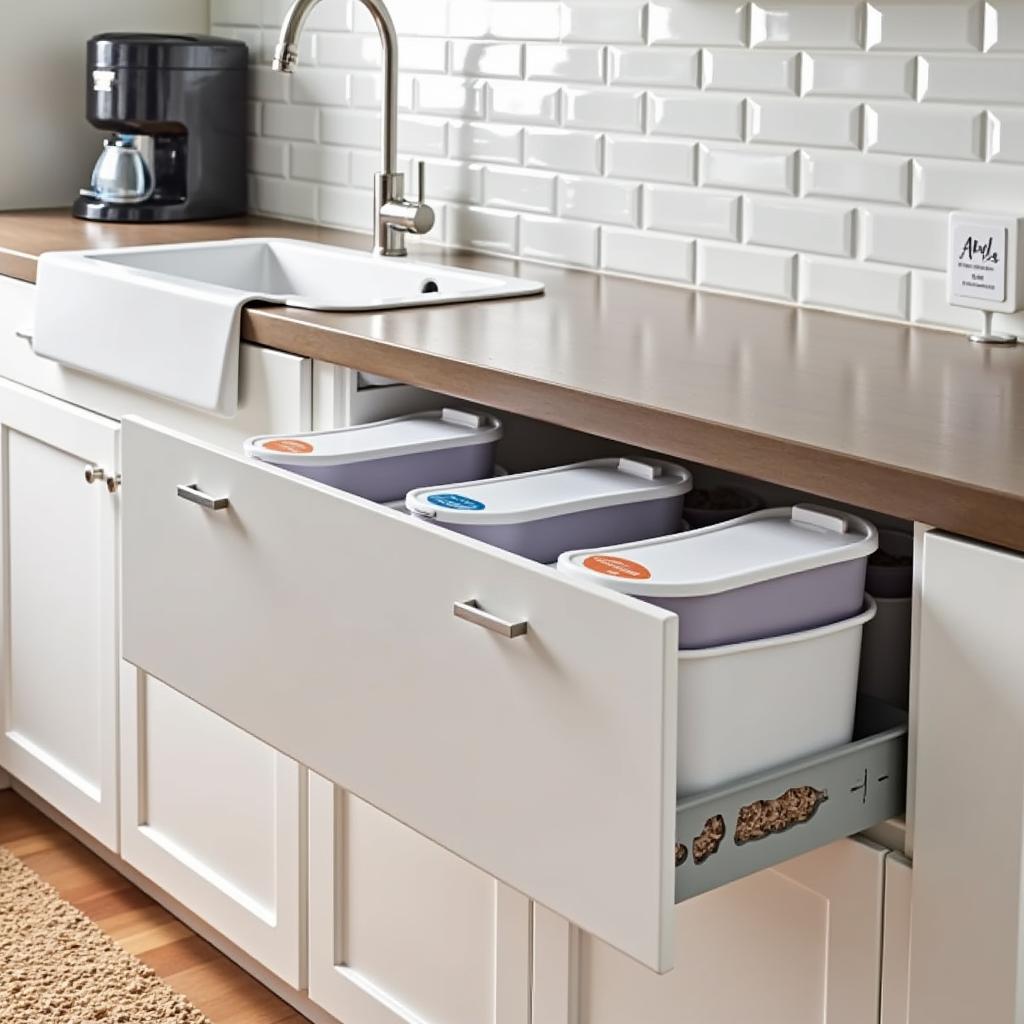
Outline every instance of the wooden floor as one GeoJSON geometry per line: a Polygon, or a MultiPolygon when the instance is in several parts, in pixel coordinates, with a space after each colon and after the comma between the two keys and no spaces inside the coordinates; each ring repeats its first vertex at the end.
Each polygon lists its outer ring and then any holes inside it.
{"type": "Polygon", "coordinates": [[[12,791],[0,791],[0,842],[127,950],[148,965],[174,989],[184,995],[215,1024],[307,1024],[306,1019],[282,1001],[12,791]]]}

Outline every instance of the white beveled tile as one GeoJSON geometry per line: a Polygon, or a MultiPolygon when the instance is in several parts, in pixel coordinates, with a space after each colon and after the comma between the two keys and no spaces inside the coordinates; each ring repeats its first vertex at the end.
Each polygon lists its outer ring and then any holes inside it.
{"type": "Polygon", "coordinates": [[[478,39],[488,36],[490,29],[490,0],[448,0],[448,21],[449,35],[453,38],[471,38],[478,39]]]}
{"type": "Polygon", "coordinates": [[[613,47],[608,50],[609,79],[613,84],[697,88],[700,84],[700,51],[696,49],[683,49],[629,48],[613,47]]]}
{"type": "Polygon", "coordinates": [[[487,82],[488,108],[489,119],[524,124],[557,124],[560,116],[561,92],[559,86],[536,82],[510,81],[487,82]]]}
{"type": "Polygon", "coordinates": [[[980,311],[951,306],[948,302],[948,288],[946,274],[922,270],[913,270],[911,283],[912,301],[911,321],[924,325],[969,331],[976,331],[982,327],[982,315],[980,311]]]}
{"type": "Polygon", "coordinates": [[[876,45],[876,49],[905,50],[917,52],[932,50],[954,50],[981,51],[984,39],[985,0],[959,0],[955,2],[935,2],[923,5],[919,2],[900,3],[879,0],[875,3],[881,14],[880,38],[876,45]]]}
{"type": "Polygon", "coordinates": [[[317,107],[293,106],[287,103],[262,103],[261,133],[266,136],[299,141],[316,141],[319,111],[317,107]]]}
{"type": "MultiPolygon", "coordinates": [[[[446,40],[441,39],[414,37],[409,36],[401,40],[400,57],[400,64],[403,71],[412,72],[444,73],[448,68],[446,40]]],[[[375,66],[380,67],[380,45],[378,40],[375,66]]]]}
{"type": "Polygon", "coordinates": [[[916,61],[912,56],[871,53],[863,54],[835,54],[813,53],[806,59],[804,66],[803,90],[806,95],[863,98],[915,99],[916,61]]]}
{"type": "Polygon", "coordinates": [[[616,0],[610,3],[605,0],[562,0],[562,39],[572,42],[587,42],[637,44],[644,43],[644,18],[645,0],[616,0]]]}
{"type": "Polygon", "coordinates": [[[523,63],[523,46],[518,43],[483,43],[466,40],[453,40],[450,44],[450,63],[451,73],[458,75],[504,78],[521,78],[523,63]]]}
{"type": "Polygon", "coordinates": [[[920,210],[902,210],[879,208],[868,208],[861,211],[865,258],[871,261],[925,269],[944,270],[946,263],[948,236],[948,217],[945,213],[920,210]]]}
{"type": "Polygon", "coordinates": [[[292,143],[290,147],[289,170],[291,178],[338,186],[349,183],[350,151],[340,147],[302,143],[292,143]]]}
{"type": "Polygon", "coordinates": [[[744,140],[745,108],[746,101],[742,97],[724,96],[713,96],[706,93],[674,94],[657,92],[649,94],[649,109],[648,122],[649,130],[657,134],[688,136],[697,139],[744,140]]]}
{"type": "Polygon", "coordinates": [[[523,215],[520,220],[519,254],[524,257],[595,268],[598,258],[598,228],[594,225],[551,218],[523,215]]]}
{"type": "Polygon", "coordinates": [[[480,165],[451,160],[427,159],[425,163],[425,170],[430,196],[443,200],[473,205],[481,203],[483,199],[483,170],[480,165]]]}
{"type": "Polygon", "coordinates": [[[210,18],[212,23],[216,25],[233,26],[258,26],[262,25],[260,4],[251,0],[210,0],[210,18]]]}
{"type": "Polygon", "coordinates": [[[690,142],[657,139],[641,136],[606,136],[605,141],[605,171],[611,176],[646,181],[685,185],[696,185],[696,143],[690,142]]]}
{"type": "MultiPolygon", "coordinates": [[[[330,32],[318,32],[314,39],[314,52],[316,63],[321,66],[350,68],[363,70],[378,69],[381,61],[379,38],[375,35],[355,35],[350,33],[330,32]]],[[[407,66],[404,61],[405,51],[403,46],[403,66],[407,66]]]]}
{"type": "Polygon", "coordinates": [[[803,146],[814,146],[856,149],[861,146],[863,109],[860,103],[831,100],[758,98],[749,102],[749,136],[752,141],[803,146]]]}
{"type": "Polygon", "coordinates": [[[754,52],[725,49],[716,49],[704,51],[704,86],[709,89],[739,92],[796,94],[798,90],[799,54],[793,53],[754,52]]]}
{"type": "Polygon", "coordinates": [[[446,242],[467,248],[512,255],[516,248],[518,214],[511,212],[475,207],[453,205],[448,208],[446,231],[446,242]]]}
{"type": "Polygon", "coordinates": [[[249,202],[256,211],[282,218],[313,222],[318,216],[317,189],[313,184],[257,175],[251,175],[249,179],[249,202]]]}
{"type": "Polygon", "coordinates": [[[824,257],[809,256],[801,258],[800,289],[800,300],[811,305],[881,316],[905,321],[909,317],[910,277],[909,271],[864,264],[856,261],[831,259],[824,257]]]}
{"type": "Polygon", "coordinates": [[[448,131],[450,156],[461,159],[516,164],[521,163],[523,150],[523,130],[519,126],[458,121],[450,124],[448,131]]]}
{"type": "Polygon", "coordinates": [[[928,106],[912,103],[873,103],[874,128],[867,146],[872,152],[929,156],[955,157],[965,159],[981,159],[985,158],[988,133],[985,111],[972,106],[928,106]]]}
{"type": "MultiPolygon", "coordinates": [[[[248,169],[250,173],[275,177],[285,177],[288,172],[288,144],[282,141],[251,137],[247,141],[247,147],[248,169]]],[[[295,173],[294,177],[303,177],[295,173]]]]}
{"type": "Polygon", "coordinates": [[[695,268],[695,240],[672,235],[610,227],[604,227],[601,234],[601,267],[611,272],[687,284],[694,280],[695,268]]]}
{"type": "MultiPolygon", "coordinates": [[[[557,40],[561,32],[561,4],[554,0],[502,0],[488,4],[489,16],[489,34],[498,38],[524,40],[557,40]]],[[[415,0],[425,7],[431,7],[422,0],[415,0]]]]}
{"type": "Polygon", "coordinates": [[[992,148],[989,158],[996,162],[1017,163],[1024,163],[1024,108],[1004,108],[994,112],[990,111],[988,115],[992,128],[992,148]]]}
{"type": "Polygon", "coordinates": [[[518,169],[487,167],[484,172],[484,202],[489,207],[494,206],[537,213],[554,214],[556,206],[556,190],[557,178],[555,174],[518,169]]]}
{"type": "Polygon", "coordinates": [[[797,189],[798,150],[771,150],[766,148],[745,146],[701,145],[700,150],[700,179],[703,184],[721,188],[795,194],[797,189]]]}
{"type": "MultiPolygon", "coordinates": [[[[349,104],[354,107],[379,111],[382,101],[382,78],[379,73],[367,71],[353,71],[348,73],[349,81],[349,104]]],[[[412,111],[413,106],[413,96],[416,79],[411,75],[402,73],[399,77],[398,86],[398,107],[400,112],[412,111]]],[[[441,78],[440,81],[447,82],[452,80],[441,78]]]]}
{"type": "MultiPolygon", "coordinates": [[[[418,0],[388,0],[388,9],[399,36],[447,36],[447,4],[428,4],[418,0]]],[[[351,23],[353,31],[364,33],[376,33],[376,27],[368,10],[360,3],[353,4],[351,23]]],[[[313,18],[325,19],[319,26],[325,28],[342,28],[330,21],[338,4],[321,3],[317,5],[310,16],[310,27],[318,27],[313,18]]]]}
{"type": "Polygon", "coordinates": [[[758,196],[747,197],[743,219],[746,241],[763,246],[835,256],[852,257],[854,241],[854,208],[840,203],[815,202],[804,199],[780,199],[758,196]]]}
{"type": "Polygon", "coordinates": [[[532,79],[575,82],[580,83],[601,84],[604,76],[604,53],[602,48],[593,46],[532,43],[525,46],[526,78],[532,79]]]}
{"type": "Polygon", "coordinates": [[[568,88],[564,90],[565,102],[565,125],[571,127],[618,131],[641,131],[643,127],[643,103],[644,95],[643,91],[602,89],[568,88]]]}
{"type": "Polygon", "coordinates": [[[923,95],[924,101],[946,101],[954,103],[968,103],[991,104],[996,103],[1021,104],[1024,100],[1024,71],[1020,58],[978,54],[970,57],[932,56],[927,58],[927,79],[923,95]]]}
{"type": "Polygon", "coordinates": [[[836,0],[822,0],[818,2],[783,2],[751,4],[750,42],[752,46],[805,48],[820,47],[858,49],[864,46],[866,12],[864,3],[836,0]]]}
{"type": "Polygon", "coordinates": [[[583,173],[601,173],[601,136],[595,133],[555,129],[551,130],[527,128],[525,135],[525,161],[528,166],[583,173]]]}
{"type": "Polygon", "coordinates": [[[783,301],[793,301],[796,296],[797,258],[795,254],[753,247],[699,241],[697,247],[697,285],[713,289],[748,294],[783,301]]]}
{"type": "Polygon", "coordinates": [[[852,153],[808,150],[802,153],[802,177],[804,193],[813,196],[858,199],[907,205],[911,202],[911,181],[912,161],[908,158],[890,157],[879,155],[864,156],[852,153]]]}
{"type": "Polygon", "coordinates": [[[380,141],[380,115],[375,112],[340,109],[321,109],[320,114],[320,141],[334,145],[374,149],[379,149],[380,141]]]}
{"type": "MultiPolygon", "coordinates": [[[[248,94],[250,99],[277,102],[287,102],[289,95],[289,87],[291,79],[296,76],[278,73],[267,67],[251,66],[248,71],[248,94]]],[[[344,86],[347,93],[347,79],[344,86]]]]}
{"type": "Polygon", "coordinates": [[[991,42],[991,52],[1019,52],[1024,51],[1024,5],[1014,0],[1002,0],[993,8],[996,12],[995,38],[991,42]]]}
{"type": "Polygon", "coordinates": [[[682,233],[687,235],[738,241],[741,203],[739,196],[703,189],[650,185],[644,187],[644,226],[656,230],[682,233]]]}
{"type": "Polygon", "coordinates": [[[1019,209],[1024,190],[1024,166],[974,163],[933,159],[922,159],[914,162],[915,205],[950,210],[959,209],[1001,213],[1019,209]]]}
{"type": "Polygon", "coordinates": [[[605,179],[588,177],[561,176],[558,185],[558,207],[562,216],[582,220],[626,226],[638,225],[640,189],[639,185],[605,179]]]}
{"type": "Polygon", "coordinates": [[[651,43],[690,46],[746,46],[748,38],[748,5],[742,0],[658,0],[649,4],[648,15],[648,38],[651,43]]]}
{"type": "Polygon", "coordinates": [[[331,106],[348,104],[350,76],[346,71],[328,68],[311,67],[301,68],[288,77],[271,71],[280,78],[290,77],[290,98],[292,103],[331,106]]]}
{"type": "Polygon", "coordinates": [[[444,156],[447,151],[447,134],[448,122],[439,118],[402,115],[399,119],[399,141],[403,151],[421,156],[444,156]]]}
{"type": "Polygon", "coordinates": [[[416,108],[419,113],[454,116],[470,119],[482,117],[484,106],[484,87],[482,83],[443,76],[420,76],[416,82],[416,108]]]}

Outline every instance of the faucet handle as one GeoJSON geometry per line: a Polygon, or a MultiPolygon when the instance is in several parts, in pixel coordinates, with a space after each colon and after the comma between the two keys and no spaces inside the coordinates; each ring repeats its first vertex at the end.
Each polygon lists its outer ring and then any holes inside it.
{"type": "Polygon", "coordinates": [[[425,205],[426,191],[426,169],[424,160],[417,160],[417,202],[421,205],[425,205]]]}

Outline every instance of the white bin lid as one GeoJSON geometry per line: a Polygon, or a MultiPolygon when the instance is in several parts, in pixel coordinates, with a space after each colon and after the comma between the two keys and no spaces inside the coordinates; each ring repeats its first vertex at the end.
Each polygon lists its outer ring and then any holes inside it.
{"type": "Polygon", "coordinates": [[[558,569],[624,593],[648,597],[681,598],[713,594],[844,561],[868,557],[878,546],[877,531],[871,524],[854,515],[808,505],[759,511],[727,522],[663,538],[561,554],[558,569]]]}
{"type": "Polygon", "coordinates": [[[519,524],[596,508],[681,496],[692,487],[691,475],[684,467],[652,459],[607,458],[549,469],[445,487],[431,487],[412,490],[407,496],[407,507],[415,514],[441,522],[483,526],[519,524]]]}
{"type": "Polygon", "coordinates": [[[490,415],[445,408],[337,430],[300,434],[258,436],[248,439],[244,444],[245,455],[279,465],[332,466],[495,442],[503,435],[500,421],[490,415]]]}

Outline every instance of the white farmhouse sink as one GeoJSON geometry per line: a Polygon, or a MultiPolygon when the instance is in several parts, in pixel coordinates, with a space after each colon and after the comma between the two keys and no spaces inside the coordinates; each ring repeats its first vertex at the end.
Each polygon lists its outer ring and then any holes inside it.
{"type": "Polygon", "coordinates": [[[402,258],[386,258],[328,245],[274,238],[247,239],[45,254],[39,261],[34,351],[62,364],[227,416],[237,410],[239,325],[242,306],[251,302],[266,302],[310,309],[358,312],[514,297],[541,293],[544,285],[535,281],[444,267],[402,258]]]}

